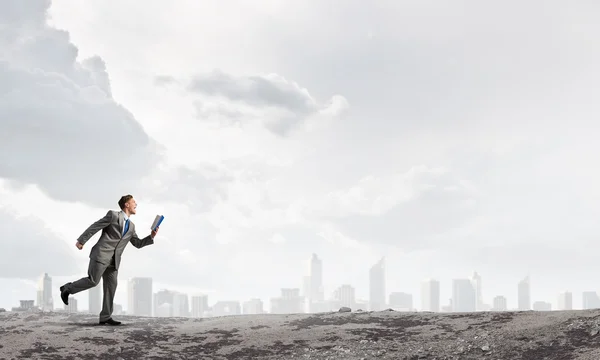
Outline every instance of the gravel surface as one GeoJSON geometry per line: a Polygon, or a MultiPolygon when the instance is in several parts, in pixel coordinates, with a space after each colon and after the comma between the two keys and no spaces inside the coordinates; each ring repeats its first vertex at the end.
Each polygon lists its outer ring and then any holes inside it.
{"type": "Polygon", "coordinates": [[[176,318],[155,318],[124,316],[114,318],[125,323],[116,327],[97,325],[97,316],[46,312],[0,312],[0,359],[287,359],[393,359],[406,360],[429,359],[529,359],[533,360],[554,359],[600,359],[600,310],[576,310],[569,311],[535,312],[412,313],[388,311],[374,312],[344,312],[317,314],[266,315],[246,315],[200,319],[176,318]]]}

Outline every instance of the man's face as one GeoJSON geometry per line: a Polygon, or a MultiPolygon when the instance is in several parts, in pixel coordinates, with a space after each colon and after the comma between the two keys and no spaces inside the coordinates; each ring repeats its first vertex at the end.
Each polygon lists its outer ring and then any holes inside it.
{"type": "Polygon", "coordinates": [[[128,209],[130,214],[136,214],[136,210],[137,204],[134,198],[133,198],[126,202],[125,204],[125,208],[128,209]]]}

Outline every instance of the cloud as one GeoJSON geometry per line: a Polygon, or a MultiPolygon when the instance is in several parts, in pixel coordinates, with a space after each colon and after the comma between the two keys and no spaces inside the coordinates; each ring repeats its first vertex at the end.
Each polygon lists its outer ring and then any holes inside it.
{"type": "Polygon", "coordinates": [[[165,75],[159,75],[154,78],[154,85],[159,86],[166,86],[177,83],[177,78],[176,80],[173,76],[165,75]]]}
{"type": "Polygon", "coordinates": [[[14,26],[38,26],[46,20],[46,12],[50,5],[52,0],[34,0],[25,2],[21,1],[7,1],[2,3],[2,10],[0,13],[0,25],[6,30],[14,29],[14,26]]]}
{"type": "Polygon", "coordinates": [[[371,243],[393,244],[403,249],[410,250],[421,248],[435,247],[441,241],[447,241],[450,234],[473,222],[477,217],[480,207],[478,203],[479,195],[476,188],[448,169],[417,166],[403,173],[377,177],[368,175],[353,186],[331,192],[321,202],[318,209],[307,208],[305,214],[309,218],[313,214],[325,220],[334,222],[342,231],[352,237],[371,243]]]}
{"type": "Polygon", "coordinates": [[[195,76],[191,82],[189,89],[194,92],[211,96],[221,96],[235,102],[241,102],[260,107],[276,107],[285,109],[297,114],[304,115],[314,112],[319,108],[316,102],[310,95],[306,89],[301,88],[298,84],[288,81],[284,78],[276,74],[271,74],[263,76],[257,76],[235,77],[220,71],[215,71],[208,74],[195,76]]]}
{"type": "Polygon", "coordinates": [[[49,1],[16,4],[22,2],[1,2],[0,14],[13,14],[15,17],[0,16],[0,27],[12,29],[0,38],[0,46],[4,50],[0,56],[0,124],[3,130],[0,136],[0,177],[10,180],[12,184],[36,184],[51,197],[59,200],[78,201],[104,206],[113,204],[115,195],[135,191],[141,178],[150,173],[160,159],[160,146],[151,139],[131,113],[112,98],[109,79],[104,61],[97,56],[77,62],[78,48],[70,42],[68,32],[49,27],[45,22],[49,1]]]}
{"type": "Polygon", "coordinates": [[[170,170],[161,171],[153,177],[151,187],[148,188],[148,200],[159,203],[174,203],[188,206],[193,211],[197,213],[205,212],[209,210],[219,201],[226,201],[228,196],[226,189],[227,186],[233,179],[232,175],[227,174],[224,170],[212,165],[204,165],[194,169],[184,166],[178,166],[170,170]]]}
{"type": "Polygon", "coordinates": [[[0,209],[0,238],[2,238],[2,250],[0,254],[0,278],[35,279],[45,272],[58,276],[70,275],[76,273],[80,270],[74,257],[67,244],[50,230],[42,221],[34,217],[19,217],[5,209],[0,209]]]}
{"type": "MultiPolygon", "coordinates": [[[[196,100],[197,116],[203,119],[212,119],[214,114],[222,123],[228,125],[254,121],[261,123],[274,133],[280,135],[288,135],[291,131],[310,119],[316,117],[336,117],[342,114],[348,107],[348,101],[341,95],[335,95],[325,103],[319,103],[306,89],[278,74],[235,76],[219,70],[193,76],[186,88],[192,93],[202,97],[196,100]]],[[[178,82],[173,77],[165,76],[155,77],[155,84],[159,85],[172,84],[178,82]]]]}
{"type": "MultiPolygon", "coordinates": [[[[539,240],[507,244],[488,244],[484,242],[468,247],[456,247],[449,243],[444,247],[439,247],[437,259],[430,259],[430,261],[441,262],[451,260],[454,267],[462,267],[464,272],[476,270],[497,278],[508,277],[514,279],[516,285],[517,280],[529,274],[532,279],[533,291],[546,290],[556,293],[562,289],[579,290],[594,289],[600,267],[595,256],[599,250],[596,240],[591,235],[586,238],[575,236],[569,239],[570,246],[551,241],[539,240]]],[[[500,285],[501,280],[496,283],[500,285]]]]}

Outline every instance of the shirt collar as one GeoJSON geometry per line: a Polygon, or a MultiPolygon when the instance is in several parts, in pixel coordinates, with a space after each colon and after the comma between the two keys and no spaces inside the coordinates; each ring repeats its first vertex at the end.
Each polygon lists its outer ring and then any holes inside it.
{"type": "Polygon", "coordinates": [[[124,217],[124,221],[127,221],[129,218],[127,214],[123,211],[122,212],[124,217]]]}

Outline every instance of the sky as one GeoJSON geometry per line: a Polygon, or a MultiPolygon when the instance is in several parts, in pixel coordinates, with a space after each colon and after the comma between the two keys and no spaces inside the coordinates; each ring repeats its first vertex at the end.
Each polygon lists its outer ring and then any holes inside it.
{"type": "MultiPolygon", "coordinates": [[[[600,290],[599,234],[600,194],[599,140],[600,24],[596,20],[600,5],[588,0],[531,2],[505,1],[363,1],[181,0],[176,2],[120,0],[77,2],[65,0],[0,1],[0,287],[0,307],[11,308],[21,299],[35,299],[38,278],[47,271],[53,278],[55,304],[60,304],[58,286],[87,275],[90,246],[77,250],[75,239],[110,208],[116,210],[119,196],[132,193],[138,202],[137,231],[141,236],[158,213],[166,217],[153,245],[140,249],[128,246],[123,256],[115,302],[127,306],[127,278],[153,277],[155,292],[162,289],[209,294],[209,301],[262,298],[265,304],[283,288],[300,287],[313,252],[322,259],[326,296],[343,284],[355,285],[358,299],[368,299],[368,269],[385,256],[387,291],[413,292],[415,304],[420,305],[420,282],[432,276],[441,282],[442,305],[451,297],[451,279],[470,277],[475,270],[481,275],[485,303],[497,295],[507,296],[509,308],[517,305],[517,282],[530,275],[533,299],[557,303],[558,292],[573,291],[574,307],[581,307],[581,291],[600,290]]],[[[77,294],[81,308],[87,308],[86,292],[77,294]]]]}

